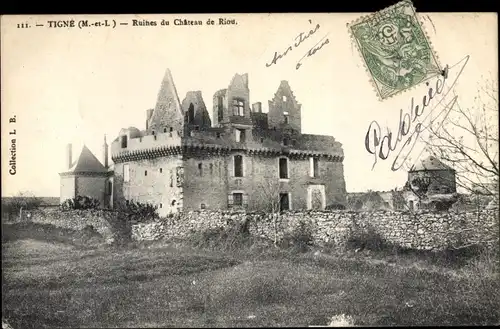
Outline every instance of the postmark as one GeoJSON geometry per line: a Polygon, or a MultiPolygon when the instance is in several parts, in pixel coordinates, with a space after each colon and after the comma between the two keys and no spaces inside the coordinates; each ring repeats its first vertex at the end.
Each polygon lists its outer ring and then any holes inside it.
{"type": "Polygon", "coordinates": [[[404,91],[412,88],[440,74],[442,70],[439,65],[437,56],[433,50],[430,41],[419,20],[411,1],[404,0],[377,13],[361,18],[348,26],[352,37],[357,46],[363,61],[380,100],[384,100],[404,91]]]}

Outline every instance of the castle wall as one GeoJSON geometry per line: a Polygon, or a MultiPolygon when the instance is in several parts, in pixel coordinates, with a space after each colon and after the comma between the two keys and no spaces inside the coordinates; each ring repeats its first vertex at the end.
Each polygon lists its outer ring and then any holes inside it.
{"type": "Polygon", "coordinates": [[[327,206],[334,202],[338,203],[345,204],[347,200],[346,199],[347,192],[346,191],[346,185],[344,177],[344,167],[342,162],[335,162],[323,160],[324,161],[320,161],[320,179],[322,179],[325,184],[325,190],[326,196],[327,206]],[[324,167],[327,172],[321,175],[322,167],[324,167]]]}
{"type": "Polygon", "coordinates": [[[75,182],[75,194],[79,196],[87,196],[96,199],[100,202],[100,205],[102,208],[105,204],[104,195],[105,197],[105,184],[108,178],[104,177],[84,176],[77,176],[75,182]]]}
{"type": "Polygon", "coordinates": [[[182,168],[182,158],[172,156],[166,157],[115,164],[114,191],[114,197],[115,203],[121,200],[132,200],[138,202],[151,204],[157,206],[159,215],[164,216],[172,212],[176,212],[182,205],[182,189],[179,185],[178,180],[182,174],[182,170],[176,168],[182,168]],[[128,164],[129,176],[129,182],[124,182],[124,171],[128,164]]]}
{"type": "Polygon", "coordinates": [[[183,206],[184,211],[193,210],[198,210],[202,208],[215,210],[227,208],[227,162],[225,156],[209,155],[201,154],[195,157],[191,157],[185,156],[183,163],[184,169],[184,182],[183,189],[184,193],[183,206]]]}
{"type": "Polygon", "coordinates": [[[74,198],[75,196],[75,177],[73,176],[61,176],[60,181],[60,203],[63,203],[65,200],[74,198]]]}
{"type": "Polygon", "coordinates": [[[155,132],[155,135],[148,135],[140,137],[128,139],[126,148],[122,148],[119,140],[112,143],[111,146],[111,152],[112,156],[119,154],[122,151],[135,151],[166,146],[173,146],[180,145],[181,141],[181,132],[176,130],[164,132],[163,130],[155,132]]]}
{"type": "Polygon", "coordinates": [[[271,197],[277,202],[280,193],[289,193],[289,201],[291,209],[305,209],[310,208],[308,201],[310,187],[318,188],[323,191],[323,207],[328,205],[334,200],[338,202],[345,202],[345,186],[342,163],[330,162],[321,159],[319,164],[320,176],[316,178],[309,177],[309,158],[303,159],[288,158],[288,179],[279,179],[279,157],[269,157],[247,156],[241,153],[233,153],[227,158],[228,170],[228,193],[241,192],[246,195],[247,209],[254,210],[268,209],[271,205],[271,197]],[[234,177],[234,156],[238,154],[243,155],[243,165],[244,177],[234,177]]]}

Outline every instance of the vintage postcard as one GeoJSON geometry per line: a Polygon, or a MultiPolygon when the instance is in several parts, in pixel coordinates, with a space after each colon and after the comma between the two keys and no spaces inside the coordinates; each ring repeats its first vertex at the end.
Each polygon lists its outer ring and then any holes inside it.
{"type": "Polygon", "coordinates": [[[492,13],[426,13],[406,0],[372,13],[59,15],[1,16],[2,214],[2,328],[163,327],[194,327],[500,325],[498,178],[498,17],[492,13]]]}

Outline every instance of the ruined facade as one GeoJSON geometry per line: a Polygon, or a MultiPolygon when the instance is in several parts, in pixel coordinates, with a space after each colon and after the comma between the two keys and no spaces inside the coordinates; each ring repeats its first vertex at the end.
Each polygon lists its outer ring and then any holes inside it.
{"type": "Polygon", "coordinates": [[[155,108],[146,111],[145,129],[141,130],[135,127],[123,128],[111,145],[111,157],[114,163],[114,174],[108,180],[112,186],[112,194],[109,199],[115,202],[129,200],[156,205],[161,216],[173,212],[206,209],[242,208],[250,210],[323,209],[332,202],[344,203],[346,194],[343,167],[343,150],[341,144],[330,136],[303,134],[301,130],[301,106],[295,98],[287,81],[282,81],[273,97],[269,102],[269,112],[263,113],[260,101],[251,105],[248,75],[235,74],[227,87],[218,91],[213,95],[212,118],[200,91],[188,91],[181,103],[171,74],[168,69],[161,84],[155,108]]]}

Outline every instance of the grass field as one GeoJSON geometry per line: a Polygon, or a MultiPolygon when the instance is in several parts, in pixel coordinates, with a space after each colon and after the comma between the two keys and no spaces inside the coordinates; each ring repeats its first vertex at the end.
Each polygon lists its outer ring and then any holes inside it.
{"type": "Polygon", "coordinates": [[[17,227],[15,235],[3,233],[2,250],[2,287],[3,315],[13,328],[96,327],[190,327],[291,326],[326,325],[332,316],[345,314],[353,318],[355,325],[375,326],[384,325],[470,325],[499,324],[500,296],[500,284],[497,276],[468,262],[462,265],[445,267],[411,256],[372,255],[349,253],[342,255],[329,255],[313,251],[302,253],[275,249],[271,246],[255,247],[227,252],[198,249],[181,244],[158,243],[118,249],[104,246],[83,245],[47,235],[47,230],[37,234],[22,233],[17,227]]]}

